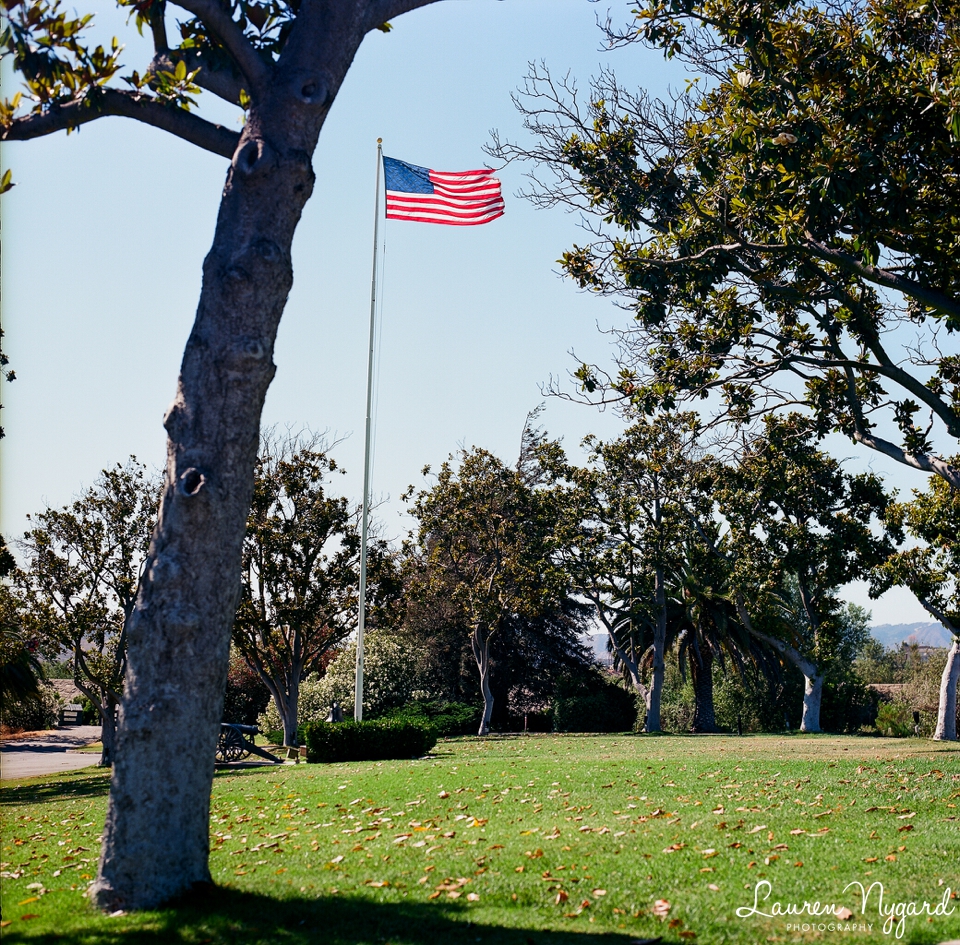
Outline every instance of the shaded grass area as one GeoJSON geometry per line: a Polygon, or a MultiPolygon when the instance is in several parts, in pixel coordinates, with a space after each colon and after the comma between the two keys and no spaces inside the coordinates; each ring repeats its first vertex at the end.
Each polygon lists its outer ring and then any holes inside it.
{"type": "MultiPolygon", "coordinates": [[[[91,911],[82,894],[95,872],[109,775],[90,769],[3,786],[3,939],[89,943],[307,943],[425,945],[448,942],[561,945],[591,935],[625,943],[662,936],[664,942],[814,941],[837,938],[836,930],[794,931],[795,919],[736,915],[754,902],[757,882],[771,883],[771,898],[785,904],[816,900],[847,906],[854,915],[844,923],[856,941],[888,941],[874,894],[865,915],[858,891],[843,891],[851,881],[883,883],[887,901],[936,903],[960,884],[960,751],[956,745],[907,740],[818,737],[551,736],[447,740],[421,761],[293,766],[218,771],[211,809],[211,870],[216,886],[158,912],[108,918],[91,911]]],[[[948,916],[906,918],[900,942],[933,943],[960,937],[960,901],[947,899],[948,916]]]]}

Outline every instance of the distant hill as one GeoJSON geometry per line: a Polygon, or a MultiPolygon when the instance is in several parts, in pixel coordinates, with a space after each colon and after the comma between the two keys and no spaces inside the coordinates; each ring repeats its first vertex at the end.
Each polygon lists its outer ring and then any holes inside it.
{"type": "Polygon", "coordinates": [[[592,646],[595,659],[603,665],[612,665],[613,661],[612,653],[608,652],[608,644],[609,638],[607,633],[590,635],[588,646],[592,646]]]}
{"type": "MultiPolygon", "coordinates": [[[[870,627],[870,634],[887,648],[898,648],[902,642],[937,647],[949,647],[952,642],[952,635],[942,624],[935,622],[921,622],[902,624],[885,624],[870,627]]],[[[589,634],[584,641],[588,648],[592,647],[595,659],[603,665],[612,665],[612,654],[608,652],[608,634],[589,634]]]]}
{"type": "Polygon", "coordinates": [[[952,644],[952,634],[938,622],[927,622],[925,623],[891,624],[878,625],[870,627],[870,633],[877,640],[889,648],[898,648],[903,641],[909,644],[915,644],[939,647],[946,647],[952,644]]]}

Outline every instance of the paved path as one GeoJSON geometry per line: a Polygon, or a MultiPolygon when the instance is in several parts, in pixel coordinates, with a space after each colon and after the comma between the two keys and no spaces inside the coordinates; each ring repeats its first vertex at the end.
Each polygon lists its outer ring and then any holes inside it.
{"type": "Polygon", "coordinates": [[[33,734],[21,739],[13,738],[4,740],[0,746],[0,778],[7,780],[49,774],[96,765],[100,756],[97,752],[83,753],[69,751],[99,740],[101,732],[100,726],[86,726],[80,725],[44,733],[33,734]]]}

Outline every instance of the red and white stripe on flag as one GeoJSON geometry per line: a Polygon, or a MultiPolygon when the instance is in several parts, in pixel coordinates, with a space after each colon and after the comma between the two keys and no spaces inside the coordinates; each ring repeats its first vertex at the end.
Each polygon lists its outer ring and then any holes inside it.
{"type": "Polygon", "coordinates": [[[386,189],[386,218],[391,219],[453,225],[475,225],[489,222],[504,214],[504,205],[500,181],[493,176],[494,170],[486,169],[457,172],[440,172],[429,169],[429,181],[432,186],[432,193],[386,189]]]}

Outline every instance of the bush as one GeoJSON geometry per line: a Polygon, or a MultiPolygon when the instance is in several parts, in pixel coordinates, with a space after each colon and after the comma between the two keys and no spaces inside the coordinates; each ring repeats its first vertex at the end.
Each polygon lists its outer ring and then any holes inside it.
{"type": "Polygon", "coordinates": [[[100,713],[96,706],[84,695],[76,703],[81,707],[83,724],[88,725],[101,725],[102,721],[100,713]]]}
{"type": "Polygon", "coordinates": [[[56,690],[49,683],[41,682],[39,688],[39,696],[33,699],[15,700],[4,700],[0,714],[0,721],[5,729],[13,732],[20,731],[37,731],[55,728],[58,724],[61,706],[56,690]]]}
{"type": "Polygon", "coordinates": [[[558,732],[614,732],[634,730],[638,712],[636,695],[621,686],[618,680],[597,670],[578,677],[565,676],[559,680],[552,709],[554,730],[558,732]]]}
{"type": "Polygon", "coordinates": [[[875,725],[880,734],[889,737],[908,737],[914,733],[913,711],[907,703],[894,701],[881,704],[876,718],[875,725]]]}
{"type": "Polygon", "coordinates": [[[383,718],[390,721],[407,722],[431,727],[439,737],[449,737],[475,734],[478,730],[483,707],[464,703],[433,701],[413,701],[386,714],[383,718]]]}
{"type": "Polygon", "coordinates": [[[358,722],[353,721],[338,723],[315,722],[304,727],[308,762],[325,762],[368,761],[415,758],[423,756],[435,745],[438,737],[433,727],[406,721],[377,720],[358,722]]]}
{"type": "MultiPolygon", "coordinates": [[[[365,639],[363,715],[367,719],[375,719],[402,707],[413,699],[428,698],[433,695],[417,669],[417,658],[403,639],[391,636],[383,630],[369,632],[365,639]]],[[[298,726],[325,721],[334,701],[338,702],[346,715],[353,715],[355,678],[356,645],[352,641],[340,651],[328,666],[324,677],[312,675],[300,683],[298,707],[298,726]]],[[[272,700],[256,721],[263,732],[282,728],[279,714],[272,700]]]]}

